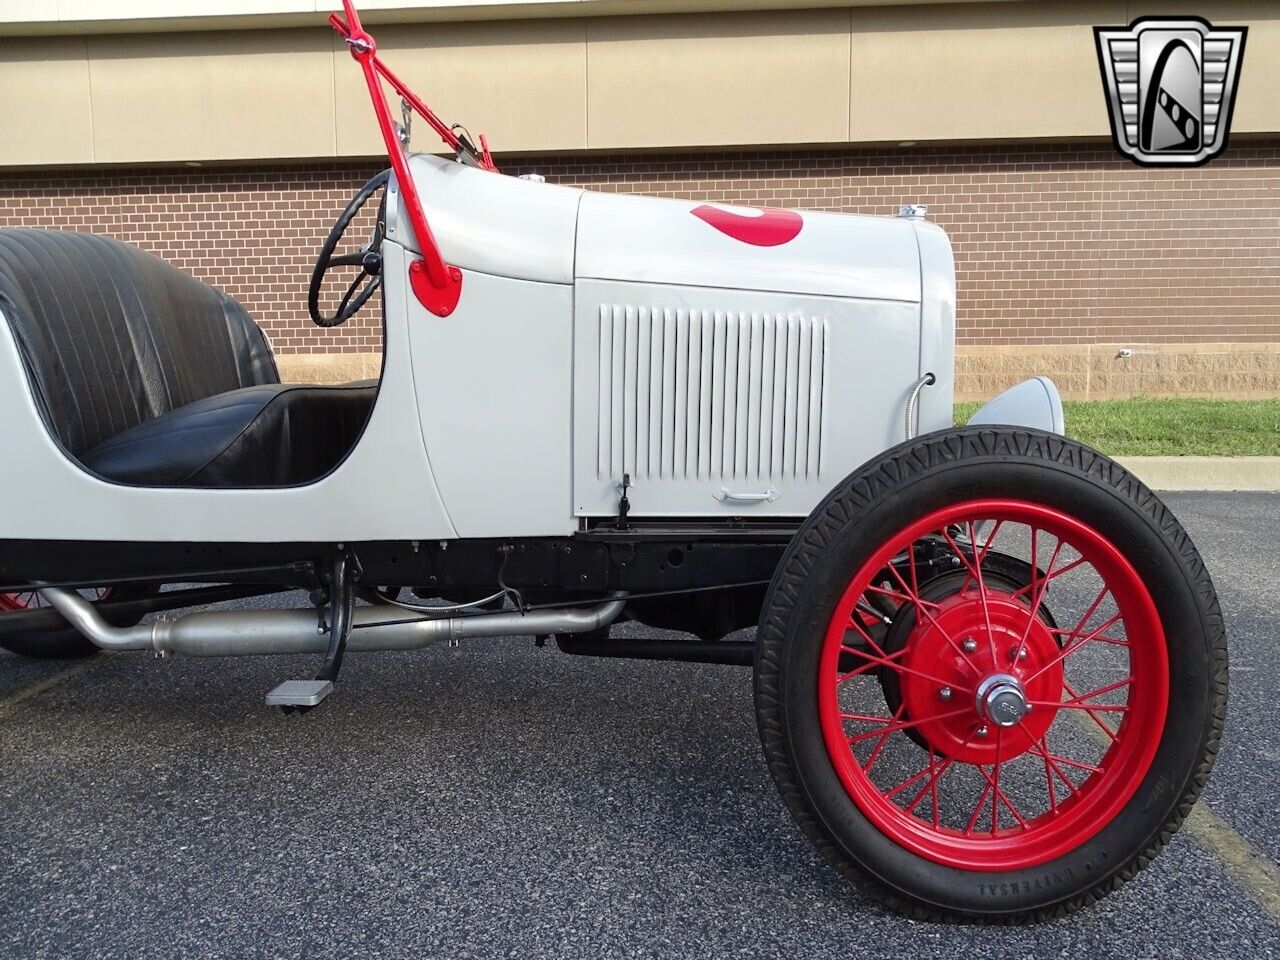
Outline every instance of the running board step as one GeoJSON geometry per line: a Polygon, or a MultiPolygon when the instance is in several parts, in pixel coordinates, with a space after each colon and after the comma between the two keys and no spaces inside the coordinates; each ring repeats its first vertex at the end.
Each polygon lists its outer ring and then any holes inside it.
{"type": "Polygon", "coordinates": [[[332,681],[326,680],[287,680],[280,684],[266,695],[265,701],[267,705],[284,708],[312,708],[324,701],[334,688],[332,681]]]}

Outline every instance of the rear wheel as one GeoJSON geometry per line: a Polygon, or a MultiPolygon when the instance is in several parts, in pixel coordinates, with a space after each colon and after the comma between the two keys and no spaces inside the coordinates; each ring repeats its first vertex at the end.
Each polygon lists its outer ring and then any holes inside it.
{"type": "MultiPolygon", "coordinates": [[[[18,655],[38,659],[76,659],[90,656],[98,652],[99,648],[72,627],[64,625],[43,629],[18,629],[5,624],[6,613],[48,606],[36,591],[15,593],[0,593],[0,647],[18,655]]],[[[79,591],[85,598],[95,601],[142,599],[153,591],[145,585],[129,585],[88,589],[79,591]]],[[[129,625],[128,621],[115,620],[116,625],[129,625]]]]}
{"type": "Polygon", "coordinates": [[[847,479],[812,514],[787,551],[770,588],[757,645],[756,696],[759,725],[769,765],[793,816],[841,871],[896,907],[930,919],[1038,919],[1066,912],[1117,888],[1158,852],[1184,818],[1206,780],[1219,741],[1226,700],[1226,649],[1220,613],[1211,582],[1187,535],[1155,496],[1111,460],[1063,438],[1010,428],[950,430],[895,448],[847,479]]]}

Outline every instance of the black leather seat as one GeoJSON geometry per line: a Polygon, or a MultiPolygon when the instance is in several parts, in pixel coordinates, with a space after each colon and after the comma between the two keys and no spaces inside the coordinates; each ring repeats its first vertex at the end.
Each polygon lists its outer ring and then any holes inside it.
{"type": "Polygon", "coordinates": [[[335,387],[281,384],[271,351],[260,329],[237,301],[147,253],[107,237],[79,232],[0,229],[0,306],[22,354],[34,396],[49,429],[69,455],[104,479],[136,485],[218,487],[285,486],[311,482],[332,470],[356,442],[371,411],[377,387],[374,381],[335,387]]]}
{"type": "Polygon", "coordinates": [[[157,486],[228,487],[293,485],[323,476],[345,456],[364,425],[374,398],[377,383],[327,387],[273,383],[247,387],[208,397],[144,422],[95,446],[80,459],[93,473],[124,483],[157,486]]]}

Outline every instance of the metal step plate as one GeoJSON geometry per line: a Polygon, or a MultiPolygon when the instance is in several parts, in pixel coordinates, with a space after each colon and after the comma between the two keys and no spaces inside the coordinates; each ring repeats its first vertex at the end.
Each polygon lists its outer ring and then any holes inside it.
{"type": "Polygon", "coordinates": [[[265,701],[268,706],[291,707],[314,707],[321,703],[333,690],[333,682],[326,680],[288,680],[283,682],[266,695],[265,701]]]}

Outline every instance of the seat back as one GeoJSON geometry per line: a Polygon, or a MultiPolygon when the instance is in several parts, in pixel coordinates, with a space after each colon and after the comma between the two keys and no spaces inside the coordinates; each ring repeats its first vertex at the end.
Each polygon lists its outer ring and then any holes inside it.
{"type": "Polygon", "coordinates": [[[109,437],[196,400],[241,387],[280,382],[275,363],[264,335],[243,307],[230,296],[195,279],[153,255],[106,236],[57,230],[0,229],[0,306],[21,351],[36,398],[50,428],[68,452],[77,457],[109,437]]]}

